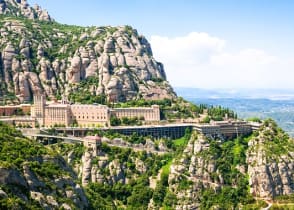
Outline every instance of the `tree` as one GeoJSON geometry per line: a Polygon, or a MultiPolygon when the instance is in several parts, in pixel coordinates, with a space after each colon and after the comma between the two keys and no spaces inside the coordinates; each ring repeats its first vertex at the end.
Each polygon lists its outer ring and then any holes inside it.
{"type": "Polygon", "coordinates": [[[211,117],[207,116],[200,122],[205,123],[209,123],[211,119],[209,118],[211,117]]]}
{"type": "Polygon", "coordinates": [[[145,186],[137,185],[134,188],[134,189],[131,196],[129,198],[128,196],[127,202],[128,206],[138,209],[145,209],[148,205],[150,198],[151,200],[152,195],[152,191],[149,187],[145,186]]]}
{"type": "Polygon", "coordinates": [[[174,207],[172,206],[176,205],[177,201],[177,199],[176,195],[168,190],[165,197],[163,202],[163,206],[170,207],[174,207]]]}
{"type": "Polygon", "coordinates": [[[111,116],[110,121],[110,125],[113,126],[117,126],[121,125],[121,120],[115,116],[111,116]]]}

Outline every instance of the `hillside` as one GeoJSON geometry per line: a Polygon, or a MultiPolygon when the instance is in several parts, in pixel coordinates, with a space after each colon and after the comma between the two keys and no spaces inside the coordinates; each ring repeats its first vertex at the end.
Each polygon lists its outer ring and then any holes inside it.
{"type": "Polygon", "coordinates": [[[77,101],[91,96],[105,97],[110,101],[124,101],[138,99],[157,99],[172,98],[176,96],[172,88],[167,81],[163,65],[154,59],[150,45],[144,36],[138,34],[136,30],[128,26],[113,27],[109,26],[101,27],[84,27],[64,25],[53,21],[49,15],[45,19],[37,10],[30,7],[24,0],[20,1],[11,0],[0,3],[2,10],[0,18],[0,80],[1,84],[0,91],[0,96],[8,95],[17,97],[21,101],[30,101],[35,93],[44,93],[50,98],[59,98],[64,94],[77,101]]]}
{"type": "Polygon", "coordinates": [[[84,191],[78,183],[76,174],[66,162],[61,155],[52,150],[23,137],[20,132],[4,124],[0,123],[0,209],[40,209],[44,208],[51,209],[59,207],[67,209],[71,206],[81,209],[87,208],[89,204],[84,191]]]}
{"type": "MultiPolygon", "coordinates": [[[[45,145],[49,141],[44,140],[41,144],[34,140],[26,138],[15,128],[0,122],[0,209],[157,209],[218,209],[222,210],[233,209],[294,209],[294,142],[272,119],[264,120],[260,129],[247,136],[239,136],[234,139],[212,139],[193,130],[186,129],[184,137],[174,140],[163,138],[144,137],[135,133],[125,136],[112,131],[92,130],[85,135],[100,135],[104,141],[94,141],[95,149],[88,142],[84,145],[58,142],[50,145],[45,145]]],[[[45,93],[48,99],[58,99],[65,94],[72,102],[91,103],[112,103],[112,107],[144,107],[156,104],[160,106],[162,119],[167,121],[180,123],[184,120],[200,120],[204,123],[222,120],[226,118],[237,119],[236,113],[220,106],[213,107],[202,105],[198,106],[188,102],[177,96],[166,79],[163,65],[154,59],[150,45],[145,37],[129,26],[113,27],[84,27],[64,25],[56,22],[44,11],[37,6],[32,8],[23,0],[0,0],[0,100],[22,102],[31,100],[35,93],[45,93]]],[[[129,125],[138,123],[122,120],[120,124],[129,125]]],[[[49,132],[54,134],[54,128],[49,132]]]]}
{"type": "Polygon", "coordinates": [[[128,145],[139,144],[148,145],[149,151],[136,151],[131,148],[122,148],[110,146],[103,143],[96,157],[91,149],[78,144],[67,144],[61,143],[45,146],[24,138],[18,131],[4,124],[0,123],[0,203],[1,209],[38,209],[42,208],[51,209],[57,208],[74,209],[120,208],[125,209],[158,209],[162,207],[166,209],[258,209],[272,204],[275,209],[293,209],[294,175],[294,154],[293,139],[289,138],[273,121],[267,120],[259,131],[248,137],[241,137],[223,142],[209,139],[197,133],[188,131],[184,137],[175,141],[150,139],[134,135],[129,137],[111,133],[98,133],[111,141],[117,142],[119,138],[127,141],[128,145]],[[150,151],[160,149],[167,152],[161,155],[150,151]]]}
{"type": "MultiPolygon", "coordinates": [[[[159,155],[142,151],[136,151],[127,148],[111,147],[104,144],[100,147],[98,155],[94,156],[93,151],[79,144],[66,144],[62,143],[45,146],[23,137],[20,132],[7,125],[0,123],[0,209],[54,209],[58,208],[67,209],[103,209],[115,206],[137,208],[141,207],[147,208],[149,201],[152,197],[153,189],[149,187],[149,177],[156,176],[161,168],[171,158],[171,154],[159,155]]],[[[147,141],[140,137],[134,137],[134,140],[142,140],[147,141]]],[[[154,143],[149,141],[149,146],[154,147],[154,143]]]]}
{"type": "Polygon", "coordinates": [[[11,15],[11,16],[24,17],[33,20],[52,21],[54,21],[52,19],[46,10],[42,10],[40,6],[36,5],[32,8],[26,1],[27,0],[0,0],[0,14],[11,15]]]}
{"type": "MultiPolygon", "coordinates": [[[[274,121],[270,120],[266,120],[260,130],[247,137],[240,137],[236,139],[223,142],[209,139],[200,135],[193,135],[183,153],[172,162],[168,182],[168,188],[170,192],[177,196],[178,201],[173,203],[173,206],[182,209],[258,209],[273,203],[282,203],[284,201],[292,204],[288,207],[293,209],[294,201],[293,199],[294,187],[293,183],[294,179],[294,153],[293,140],[278,127],[274,121]]],[[[287,205],[279,207],[286,210],[287,205]]]]}

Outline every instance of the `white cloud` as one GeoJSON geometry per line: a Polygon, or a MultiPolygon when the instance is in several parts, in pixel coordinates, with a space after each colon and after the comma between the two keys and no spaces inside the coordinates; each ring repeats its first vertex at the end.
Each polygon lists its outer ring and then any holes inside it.
{"type": "Polygon", "coordinates": [[[174,86],[212,88],[294,88],[293,79],[294,73],[292,70],[294,66],[293,62],[269,54],[261,49],[247,48],[249,49],[241,49],[237,52],[231,52],[226,49],[226,41],[220,38],[212,36],[206,33],[192,32],[185,36],[173,38],[157,36],[152,36],[150,41],[155,58],[164,64],[168,79],[174,86]]]}

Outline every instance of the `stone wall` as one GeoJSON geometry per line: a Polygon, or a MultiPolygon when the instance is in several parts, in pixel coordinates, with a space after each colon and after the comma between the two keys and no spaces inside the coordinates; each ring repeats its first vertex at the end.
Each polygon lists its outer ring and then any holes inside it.
{"type": "Polygon", "coordinates": [[[151,107],[143,107],[125,108],[115,108],[111,110],[111,114],[115,116],[120,119],[124,117],[131,118],[136,117],[140,118],[140,117],[144,118],[145,121],[160,121],[160,110],[158,105],[154,105],[151,107]]]}

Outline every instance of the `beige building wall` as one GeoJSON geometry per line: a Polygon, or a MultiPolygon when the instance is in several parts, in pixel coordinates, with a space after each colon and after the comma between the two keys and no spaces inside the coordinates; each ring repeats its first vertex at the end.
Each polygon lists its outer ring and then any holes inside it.
{"type": "Polygon", "coordinates": [[[8,106],[10,105],[0,106],[0,116],[10,116],[17,115],[18,110],[21,110],[24,115],[26,115],[30,114],[31,110],[31,106],[33,105],[27,104],[19,104],[21,105],[8,106]]]}
{"type": "Polygon", "coordinates": [[[128,117],[127,118],[139,117],[137,118],[144,117],[145,122],[146,121],[160,121],[160,110],[158,105],[153,105],[150,107],[143,107],[125,108],[115,108],[112,110],[112,114],[116,116],[118,118],[128,117]]]}
{"type": "Polygon", "coordinates": [[[63,104],[60,104],[56,105],[50,105],[45,107],[45,113],[44,124],[47,128],[48,127],[56,125],[60,125],[69,126],[70,124],[70,109],[69,105],[63,104]]]}
{"type": "Polygon", "coordinates": [[[84,105],[74,104],[72,105],[71,106],[71,120],[72,122],[76,121],[77,122],[79,126],[88,127],[102,126],[109,125],[110,119],[110,111],[108,107],[104,105],[84,105]]]}
{"type": "Polygon", "coordinates": [[[88,150],[92,150],[93,151],[93,155],[94,157],[98,155],[98,151],[100,146],[101,146],[101,137],[97,136],[87,136],[83,139],[83,143],[86,148],[88,148],[88,150]]]}
{"type": "Polygon", "coordinates": [[[64,103],[56,103],[46,104],[45,97],[41,95],[34,96],[34,105],[32,106],[31,113],[32,118],[37,120],[40,126],[50,127],[56,125],[62,125],[69,126],[74,123],[76,123],[82,127],[88,127],[105,126],[110,124],[110,118],[111,114],[112,114],[119,118],[128,117],[128,118],[137,117],[143,117],[145,121],[160,121],[160,110],[158,105],[154,105],[151,107],[120,108],[116,108],[111,110],[105,105],[92,105],[74,104],[72,105],[64,103]]]}
{"type": "Polygon", "coordinates": [[[21,127],[25,126],[29,126],[33,128],[36,126],[36,121],[34,119],[18,118],[13,120],[16,127],[17,126],[23,126],[21,127]]]}

